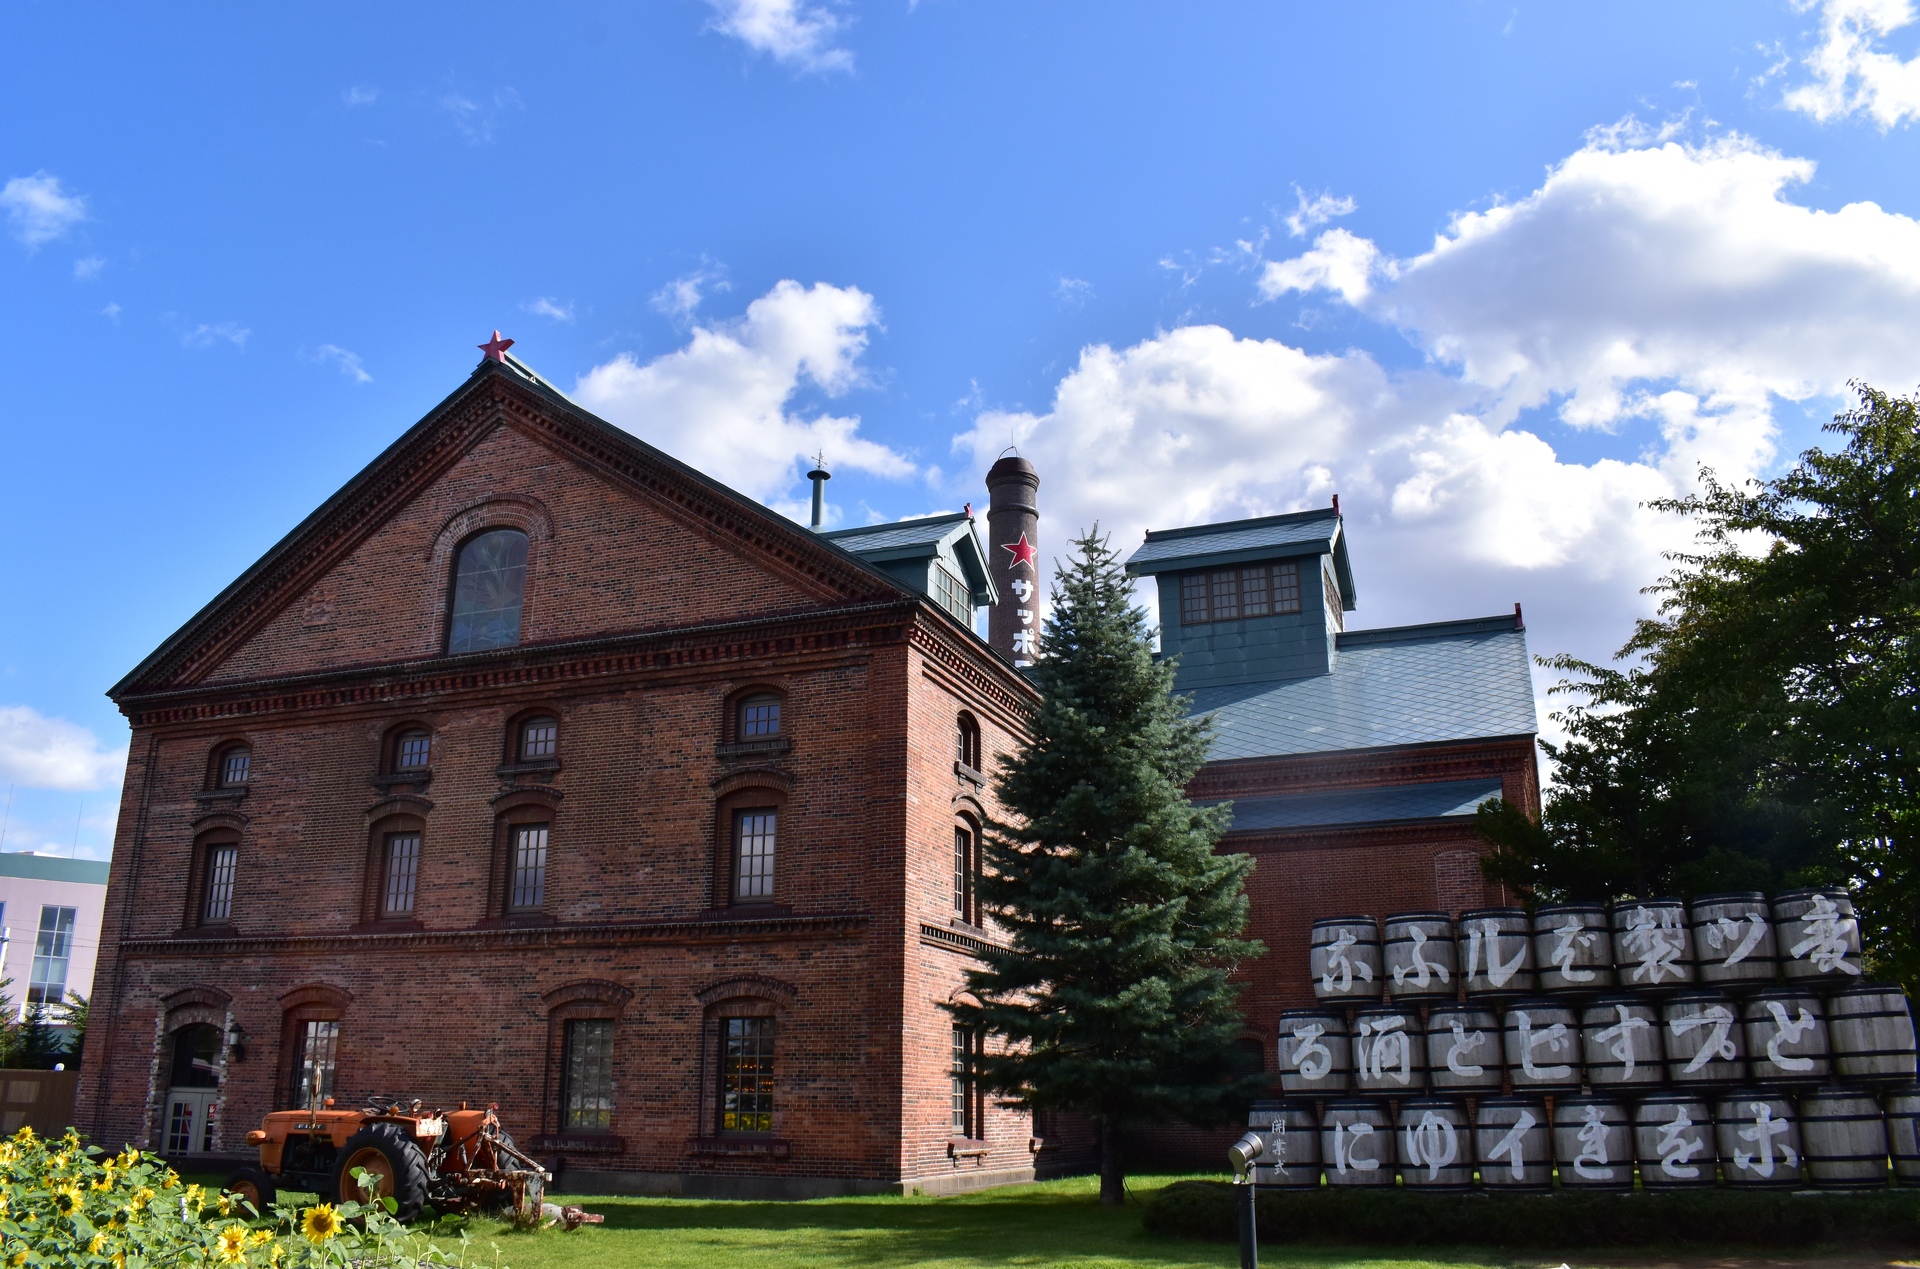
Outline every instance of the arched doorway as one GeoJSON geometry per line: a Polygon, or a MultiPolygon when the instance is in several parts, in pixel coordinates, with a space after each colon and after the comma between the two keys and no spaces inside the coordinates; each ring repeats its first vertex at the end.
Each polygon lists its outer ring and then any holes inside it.
{"type": "Polygon", "coordinates": [[[172,1033],[172,1052],[164,1122],[164,1149],[168,1156],[204,1153],[212,1149],[219,1094],[218,1062],[222,1038],[218,1026],[201,1023],[185,1026],[172,1033]]]}

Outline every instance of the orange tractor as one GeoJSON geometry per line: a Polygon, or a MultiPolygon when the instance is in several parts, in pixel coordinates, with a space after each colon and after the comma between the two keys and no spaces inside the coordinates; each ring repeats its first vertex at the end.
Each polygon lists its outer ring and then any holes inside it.
{"type": "MultiPolygon", "coordinates": [[[[427,1203],[440,1211],[497,1210],[528,1226],[541,1220],[545,1186],[552,1176],[519,1149],[500,1125],[494,1109],[424,1110],[419,1099],[408,1103],[378,1097],[361,1109],[336,1109],[332,1098],[316,1099],[309,1109],[272,1112],[245,1140],[259,1149],[259,1167],[243,1167],[230,1178],[226,1188],[264,1213],[273,1205],[278,1189],[318,1192],[325,1201],[368,1201],[355,1173],[364,1169],[373,1184],[372,1198],[394,1198],[396,1219],[408,1224],[418,1218],[427,1203]]],[[[570,1209],[566,1214],[569,1225],[578,1224],[570,1209]]]]}

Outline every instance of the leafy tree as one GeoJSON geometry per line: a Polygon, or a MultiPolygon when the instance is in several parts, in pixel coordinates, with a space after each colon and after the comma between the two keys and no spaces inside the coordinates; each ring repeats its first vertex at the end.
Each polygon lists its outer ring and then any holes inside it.
{"type": "Polygon", "coordinates": [[[1146,615],[1131,602],[1131,582],[1097,529],[1074,542],[1078,556],[1058,579],[1032,678],[1042,694],[1027,741],[995,777],[999,798],[1019,819],[989,824],[980,897],[989,917],[1007,934],[1007,948],[988,947],[967,979],[974,998],[947,1006],[957,1021],[1004,1040],[1003,1049],[977,1059],[981,1085],[1027,1108],[1085,1113],[1101,1127],[1101,1201],[1112,1206],[1125,1202],[1120,1130],[1128,1122],[1169,1114],[1204,1123],[1232,1114],[1257,1092],[1259,1080],[1233,1077],[1231,1046],[1241,1026],[1231,972],[1263,948],[1240,937],[1248,910],[1242,887],[1251,859],[1213,853],[1229,811],[1194,808],[1183,791],[1206,757],[1210,723],[1188,717],[1185,700],[1172,695],[1173,666],[1154,659],[1146,615]]]}
{"type": "Polygon", "coordinates": [[[1896,397],[1856,383],[1856,404],[1826,428],[1844,441],[1836,450],[1811,449],[1777,479],[1728,487],[1704,471],[1701,494],[1652,504],[1696,520],[1700,549],[1672,557],[1678,567],[1653,588],[1661,603],[1620,652],[1634,668],[1615,672],[1564,659],[1554,663],[1585,678],[1568,686],[1587,700],[1562,715],[1572,739],[1549,753],[1563,763],[1558,791],[1538,828],[1525,827],[1510,808],[1483,812],[1481,824],[1496,847],[1489,874],[1548,892],[1597,882],[1619,894],[1743,884],[1842,881],[1854,888],[1874,969],[1920,986],[1920,550],[1920,399],[1896,397]]]}

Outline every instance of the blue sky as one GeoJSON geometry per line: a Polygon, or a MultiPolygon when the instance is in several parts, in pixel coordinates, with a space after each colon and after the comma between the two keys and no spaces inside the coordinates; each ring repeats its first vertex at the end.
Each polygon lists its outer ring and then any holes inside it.
{"type": "Polygon", "coordinates": [[[107,853],[126,729],[101,692],[466,375],[496,325],[529,363],[605,416],[784,510],[803,501],[802,454],[827,448],[837,523],[909,516],[980,500],[979,473],[1011,439],[1040,465],[1048,548],[1096,517],[1125,543],[1145,529],[1343,501],[1367,626],[1475,615],[1525,603],[1534,651],[1604,655],[1620,641],[1681,530],[1639,504],[1686,486],[1700,462],[1735,476],[1769,472],[1813,440],[1851,376],[1903,391],[1920,384],[1920,23],[1904,0],[1715,4],[1009,4],[959,0],[658,0],[564,7],[11,5],[0,67],[0,336],[7,366],[0,627],[0,788],[12,786],[4,847],[107,853]]]}

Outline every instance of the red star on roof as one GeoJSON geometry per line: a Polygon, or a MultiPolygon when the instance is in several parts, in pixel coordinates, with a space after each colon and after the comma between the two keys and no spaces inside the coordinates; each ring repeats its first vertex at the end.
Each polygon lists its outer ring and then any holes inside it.
{"type": "Polygon", "coordinates": [[[1037,548],[1029,543],[1024,531],[1016,543],[1002,544],[1002,549],[1008,550],[1013,556],[1010,566],[1026,565],[1030,570],[1036,567],[1037,548]]]}
{"type": "Polygon", "coordinates": [[[485,355],[485,359],[497,361],[504,364],[506,350],[513,346],[515,341],[509,338],[503,339],[499,331],[495,328],[491,341],[478,345],[485,355]]]}

